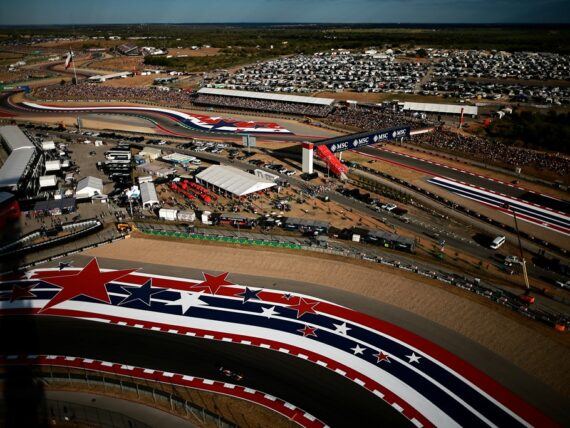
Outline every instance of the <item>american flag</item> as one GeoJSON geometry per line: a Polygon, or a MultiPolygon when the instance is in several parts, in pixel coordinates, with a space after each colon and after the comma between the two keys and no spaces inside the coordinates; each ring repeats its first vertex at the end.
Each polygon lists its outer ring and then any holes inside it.
{"type": "Polygon", "coordinates": [[[84,268],[54,268],[34,270],[19,278],[4,278],[0,283],[0,311],[4,314],[28,313],[36,316],[53,315],[80,318],[226,341],[273,349],[312,361],[354,381],[388,403],[418,426],[555,426],[551,420],[476,368],[436,345],[395,325],[329,301],[303,294],[251,287],[230,282],[228,273],[217,275],[204,273],[202,279],[190,279],[140,273],[135,269],[115,270],[101,269],[96,259],[92,259],[84,268]]]}

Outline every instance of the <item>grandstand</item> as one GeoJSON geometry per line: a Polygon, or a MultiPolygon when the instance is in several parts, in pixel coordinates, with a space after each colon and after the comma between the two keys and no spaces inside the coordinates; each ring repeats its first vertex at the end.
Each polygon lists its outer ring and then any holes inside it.
{"type": "Polygon", "coordinates": [[[206,88],[202,88],[197,92],[197,96],[194,102],[195,105],[216,106],[227,108],[231,108],[291,114],[321,117],[328,115],[332,110],[334,106],[335,100],[331,98],[321,98],[301,96],[231,90],[227,89],[206,88]]]}
{"type": "Polygon", "coordinates": [[[0,127],[0,138],[5,148],[9,155],[0,169],[0,189],[9,191],[21,195],[28,193],[33,193],[38,187],[43,155],[38,151],[36,147],[20,129],[18,126],[12,125],[0,127]]]}
{"type": "Polygon", "coordinates": [[[462,105],[444,104],[427,103],[413,102],[405,102],[403,106],[403,110],[406,111],[430,113],[441,114],[450,114],[460,115],[462,114],[469,115],[476,117],[478,113],[478,109],[477,106],[462,105]]]}

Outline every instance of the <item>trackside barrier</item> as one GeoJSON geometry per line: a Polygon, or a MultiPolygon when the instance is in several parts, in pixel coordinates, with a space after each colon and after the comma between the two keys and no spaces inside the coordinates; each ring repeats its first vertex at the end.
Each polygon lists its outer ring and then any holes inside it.
{"type": "Polygon", "coordinates": [[[158,236],[175,236],[181,238],[223,242],[303,250],[356,259],[386,265],[396,269],[436,280],[442,283],[474,293],[502,305],[527,317],[541,322],[551,327],[564,326],[564,330],[558,329],[558,331],[570,331],[570,320],[564,314],[548,312],[538,307],[530,307],[521,302],[516,294],[500,289],[489,284],[484,284],[479,280],[462,275],[441,270],[435,271],[419,267],[406,261],[367,254],[361,252],[318,247],[306,245],[275,242],[234,237],[192,234],[180,232],[173,232],[169,234],[164,231],[153,229],[147,229],[139,225],[138,229],[143,233],[158,236]]]}
{"type": "MultiPolygon", "coordinates": [[[[146,388],[147,395],[151,392],[154,403],[160,403],[167,408],[169,413],[180,413],[184,411],[187,418],[194,417],[199,421],[199,426],[206,426],[205,414],[201,419],[197,411],[188,413],[188,400],[173,401],[180,393],[177,387],[229,396],[255,404],[271,410],[304,428],[329,428],[326,424],[302,409],[288,402],[258,390],[235,384],[181,374],[99,360],[60,355],[14,355],[0,355],[0,366],[22,366],[49,367],[50,373],[61,368],[66,368],[72,370],[74,374],[74,380],[90,385],[88,380],[90,376],[96,381],[103,380],[105,389],[108,382],[121,389],[121,393],[125,393],[125,384],[140,399],[140,388],[146,388]]],[[[236,426],[231,422],[227,422],[220,417],[211,413],[214,417],[215,425],[220,428],[228,428],[236,426]]],[[[69,370],[67,379],[71,382],[72,376],[69,370]]],[[[219,412],[217,405],[213,402],[213,408],[219,412]]],[[[199,400],[206,403],[199,393],[199,400]]],[[[196,410],[200,409],[204,412],[203,408],[195,407],[196,410]]]]}
{"type": "MultiPolygon", "coordinates": [[[[440,204],[456,210],[464,214],[475,218],[479,220],[503,229],[511,233],[516,233],[515,228],[490,218],[464,206],[453,202],[444,197],[429,191],[408,181],[395,177],[387,173],[379,171],[357,163],[353,163],[352,167],[358,170],[364,171],[370,174],[378,176],[406,187],[427,197],[440,204]]],[[[523,231],[519,231],[520,235],[526,239],[539,245],[546,247],[552,252],[556,252],[563,255],[567,255],[568,251],[550,242],[539,239],[523,231]]]]}
{"type": "MultiPolygon", "coordinates": [[[[120,240],[125,239],[125,236],[119,236],[96,243],[81,247],[68,251],[64,252],[48,257],[44,258],[22,265],[18,266],[18,271],[24,271],[44,263],[75,254],[79,253],[86,250],[94,248],[114,242],[120,240]]],[[[6,272],[0,272],[0,275],[8,274],[14,272],[8,271],[6,272]]]]}
{"type": "Polygon", "coordinates": [[[141,232],[147,234],[164,237],[170,237],[208,241],[213,241],[238,244],[246,244],[262,246],[268,246],[277,248],[298,249],[304,249],[305,247],[298,244],[274,242],[256,240],[252,240],[245,238],[222,236],[202,235],[179,232],[168,231],[149,229],[140,229],[141,232]]]}
{"type": "MultiPolygon", "coordinates": [[[[0,253],[0,258],[17,257],[30,252],[39,251],[50,247],[64,244],[83,237],[95,232],[103,227],[103,223],[96,219],[88,219],[81,222],[75,223],[68,223],[61,226],[65,230],[73,230],[80,229],[80,230],[72,232],[64,236],[58,237],[42,242],[19,247],[0,253]]],[[[16,244],[30,242],[30,236],[34,237],[40,233],[38,232],[32,232],[31,234],[27,235],[16,242],[16,244]]],[[[13,246],[13,244],[9,244],[9,246],[13,246]]],[[[7,248],[8,246],[2,247],[7,248]]]]}
{"type": "MultiPolygon", "coordinates": [[[[147,383],[136,382],[134,378],[127,378],[122,376],[110,377],[102,373],[85,371],[81,374],[75,370],[58,366],[49,366],[49,371],[42,371],[40,377],[45,380],[51,385],[60,385],[75,388],[79,385],[87,385],[89,389],[102,389],[108,393],[113,393],[121,395],[130,394],[135,395],[138,400],[144,398],[163,408],[167,408],[180,414],[184,414],[188,417],[191,415],[202,423],[209,423],[220,428],[237,428],[237,425],[181,397],[172,394],[162,389],[153,387],[147,383]]],[[[117,412],[116,416],[107,411],[102,410],[110,420],[112,415],[115,423],[112,427],[125,427],[129,426],[150,427],[139,423],[135,425],[127,425],[127,422],[122,420],[125,416],[117,412]]],[[[76,410],[74,422],[92,423],[97,422],[86,418],[82,421],[79,414],[76,410]]]]}

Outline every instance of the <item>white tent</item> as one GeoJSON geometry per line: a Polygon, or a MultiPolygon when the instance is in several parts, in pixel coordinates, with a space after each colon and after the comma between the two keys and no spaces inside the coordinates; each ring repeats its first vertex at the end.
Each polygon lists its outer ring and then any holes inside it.
{"type": "Polygon", "coordinates": [[[162,150],[158,148],[149,147],[145,147],[139,154],[141,156],[145,157],[149,159],[154,160],[158,159],[162,154],[162,150]]]}
{"type": "Polygon", "coordinates": [[[42,145],[42,150],[44,151],[55,150],[56,148],[55,143],[52,141],[45,141],[41,143],[42,145]]]}
{"type": "Polygon", "coordinates": [[[258,177],[233,167],[222,165],[214,165],[199,173],[196,177],[199,182],[207,185],[211,185],[237,196],[243,196],[275,186],[275,183],[258,177]]]}
{"type": "Polygon", "coordinates": [[[153,182],[145,182],[140,184],[140,192],[143,208],[149,208],[160,203],[156,192],[155,186],[153,182]]]}
{"type": "Polygon", "coordinates": [[[57,184],[57,177],[52,175],[47,175],[49,176],[40,176],[39,179],[39,186],[40,188],[44,188],[55,187],[57,184]]]}
{"type": "Polygon", "coordinates": [[[59,171],[61,168],[61,164],[59,160],[51,160],[45,162],[45,170],[46,172],[59,171]]]}
{"type": "Polygon", "coordinates": [[[88,176],[81,179],[78,183],[76,191],[76,198],[90,198],[98,194],[101,195],[103,194],[103,185],[102,180],[96,177],[88,176]]]}

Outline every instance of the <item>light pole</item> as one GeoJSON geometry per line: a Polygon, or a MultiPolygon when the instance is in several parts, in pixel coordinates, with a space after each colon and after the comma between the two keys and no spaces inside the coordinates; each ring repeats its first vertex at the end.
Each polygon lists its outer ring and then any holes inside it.
{"type": "Polygon", "coordinates": [[[519,231],[517,218],[515,209],[508,204],[504,204],[506,209],[512,211],[514,219],[515,226],[518,242],[521,258],[522,267],[526,290],[526,294],[528,294],[530,290],[529,280],[526,268],[526,263],[525,259],[522,245],[519,231]]]}

